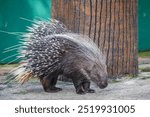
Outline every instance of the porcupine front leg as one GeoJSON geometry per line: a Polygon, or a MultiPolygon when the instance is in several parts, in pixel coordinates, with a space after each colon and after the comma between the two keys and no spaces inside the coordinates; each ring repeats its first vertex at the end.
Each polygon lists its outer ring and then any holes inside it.
{"type": "Polygon", "coordinates": [[[82,84],[84,89],[87,93],[95,93],[95,90],[91,89],[90,86],[90,81],[86,79],[85,80],[82,84]]]}
{"type": "Polygon", "coordinates": [[[83,87],[87,93],[94,93],[96,91],[90,88],[90,80],[88,79],[90,79],[89,75],[85,69],[82,69],[80,70],[81,72],[85,77],[85,78],[82,84],[83,86],[83,87]]]}
{"type": "Polygon", "coordinates": [[[71,78],[75,87],[77,95],[78,94],[92,93],[96,92],[92,89],[90,89],[90,81],[86,78],[82,72],[73,72],[75,73],[71,74],[71,78]]]}
{"type": "Polygon", "coordinates": [[[62,89],[55,86],[57,82],[58,76],[56,73],[52,73],[54,74],[51,74],[46,77],[40,79],[41,82],[45,91],[48,92],[57,92],[62,90],[62,89]]]}

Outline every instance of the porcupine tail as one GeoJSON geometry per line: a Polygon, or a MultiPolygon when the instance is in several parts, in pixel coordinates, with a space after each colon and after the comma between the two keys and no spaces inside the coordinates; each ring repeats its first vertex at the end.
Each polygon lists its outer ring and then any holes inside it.
{"type": "MultiPolygon", "coordinates": [[[[22,34],[20,39],[21,41],[19,45],[17,46],[21,46],[14,49],[16,49],[18,49],[19,53],[20,54],[17,54],[22,56],[18,56],[17,59],[20,58],[22,59],[20,63],[19,63],[20,65],[11,71],[10,70],[9,74],[6,79],[5,84],[9,83],[13,81],[16,81],[22,84],[23,84],[29,80],[30,79],[36,76],[32,73],[32,68],[29,68],[29,65],[28,65],[30,61],[29,59],[30,54],[28,53],[32,52],[28,46],[29,44],[34,42],[36,40],[41,40],[45,37],[49,35],[56,34],[62,34],[68,32],[70,32],[63,23],[60,22],[54,19],[46,20],[41,19],[43,20],[41,20],[33,20],[32,23],[33,23],[31,27],[27,27],[27,33],[22,34]]],[[[9,52],[15,48],[13,47],[7,49],[6,52],[8,51],[9,52]]],[[[23,18],[26,20],[29,20],[27,19],[23,18]]]]}

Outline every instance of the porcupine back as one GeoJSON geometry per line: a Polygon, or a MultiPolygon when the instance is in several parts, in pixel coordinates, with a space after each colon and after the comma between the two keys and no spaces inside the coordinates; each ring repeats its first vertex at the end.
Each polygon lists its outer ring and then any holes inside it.
{"type": "Polygon", "coordinates": [[[24,42],[22,47],[21,48],[21,54],[24,59],[21,63],[23,63],[15,70],[14,75],[15,73],[15,79],[22,83],[26,82],[28,80],[32,77],[36,76],[41,77],[43,77],[54,71],[59,69],[62,65],[62,59],[64,59],[64,56],[67,57],[67,53],[73,53],[68,55],[74,56],[74,58],[77,56],[84,58],[88,61],[91,62],[95,62],[98,64],[103,65],[103,63],[105,67],[105,58],[103,54],[91,40],[91,39],[82,36],[78,34],[72,33],[61,23],[56,20],[51,20],[49,21],[36,21],[31,27],[27,27],[29,32],[23,35],[23,40],[26,42],[24,42]]]}

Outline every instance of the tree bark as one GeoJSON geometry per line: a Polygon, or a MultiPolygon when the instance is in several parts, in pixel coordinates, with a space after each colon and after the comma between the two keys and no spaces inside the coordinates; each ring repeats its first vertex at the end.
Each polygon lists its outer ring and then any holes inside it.
{"type": "Polygon", "coordinates": [[[102,50],[106,55],[107,59],[108,72],[110,77],[116,77],[126,75],[137,75],[138,71],[138,55],[137,57],[138,49],[137,24],[137,0],[53,0],[52,4],[52,17],[61,21],[65,24],[68,28],[77,33],[81,33],[89,36],[102,50]]]}

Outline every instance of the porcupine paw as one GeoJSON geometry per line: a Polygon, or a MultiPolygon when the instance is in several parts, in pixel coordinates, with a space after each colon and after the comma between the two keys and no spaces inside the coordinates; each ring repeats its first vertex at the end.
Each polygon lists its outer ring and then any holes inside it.
{"type": "Polygon", "coordinates": [[[95,90],[93,89],[89,89],[88,88],[87,93],[95,93],[95,90]]]}
{"type": "Polygon", "coordinates": [[[54,87],[52,87],[44,90],[47,92],[53,93],[57,92],[62,91],[62,88],[54,87]]]}

